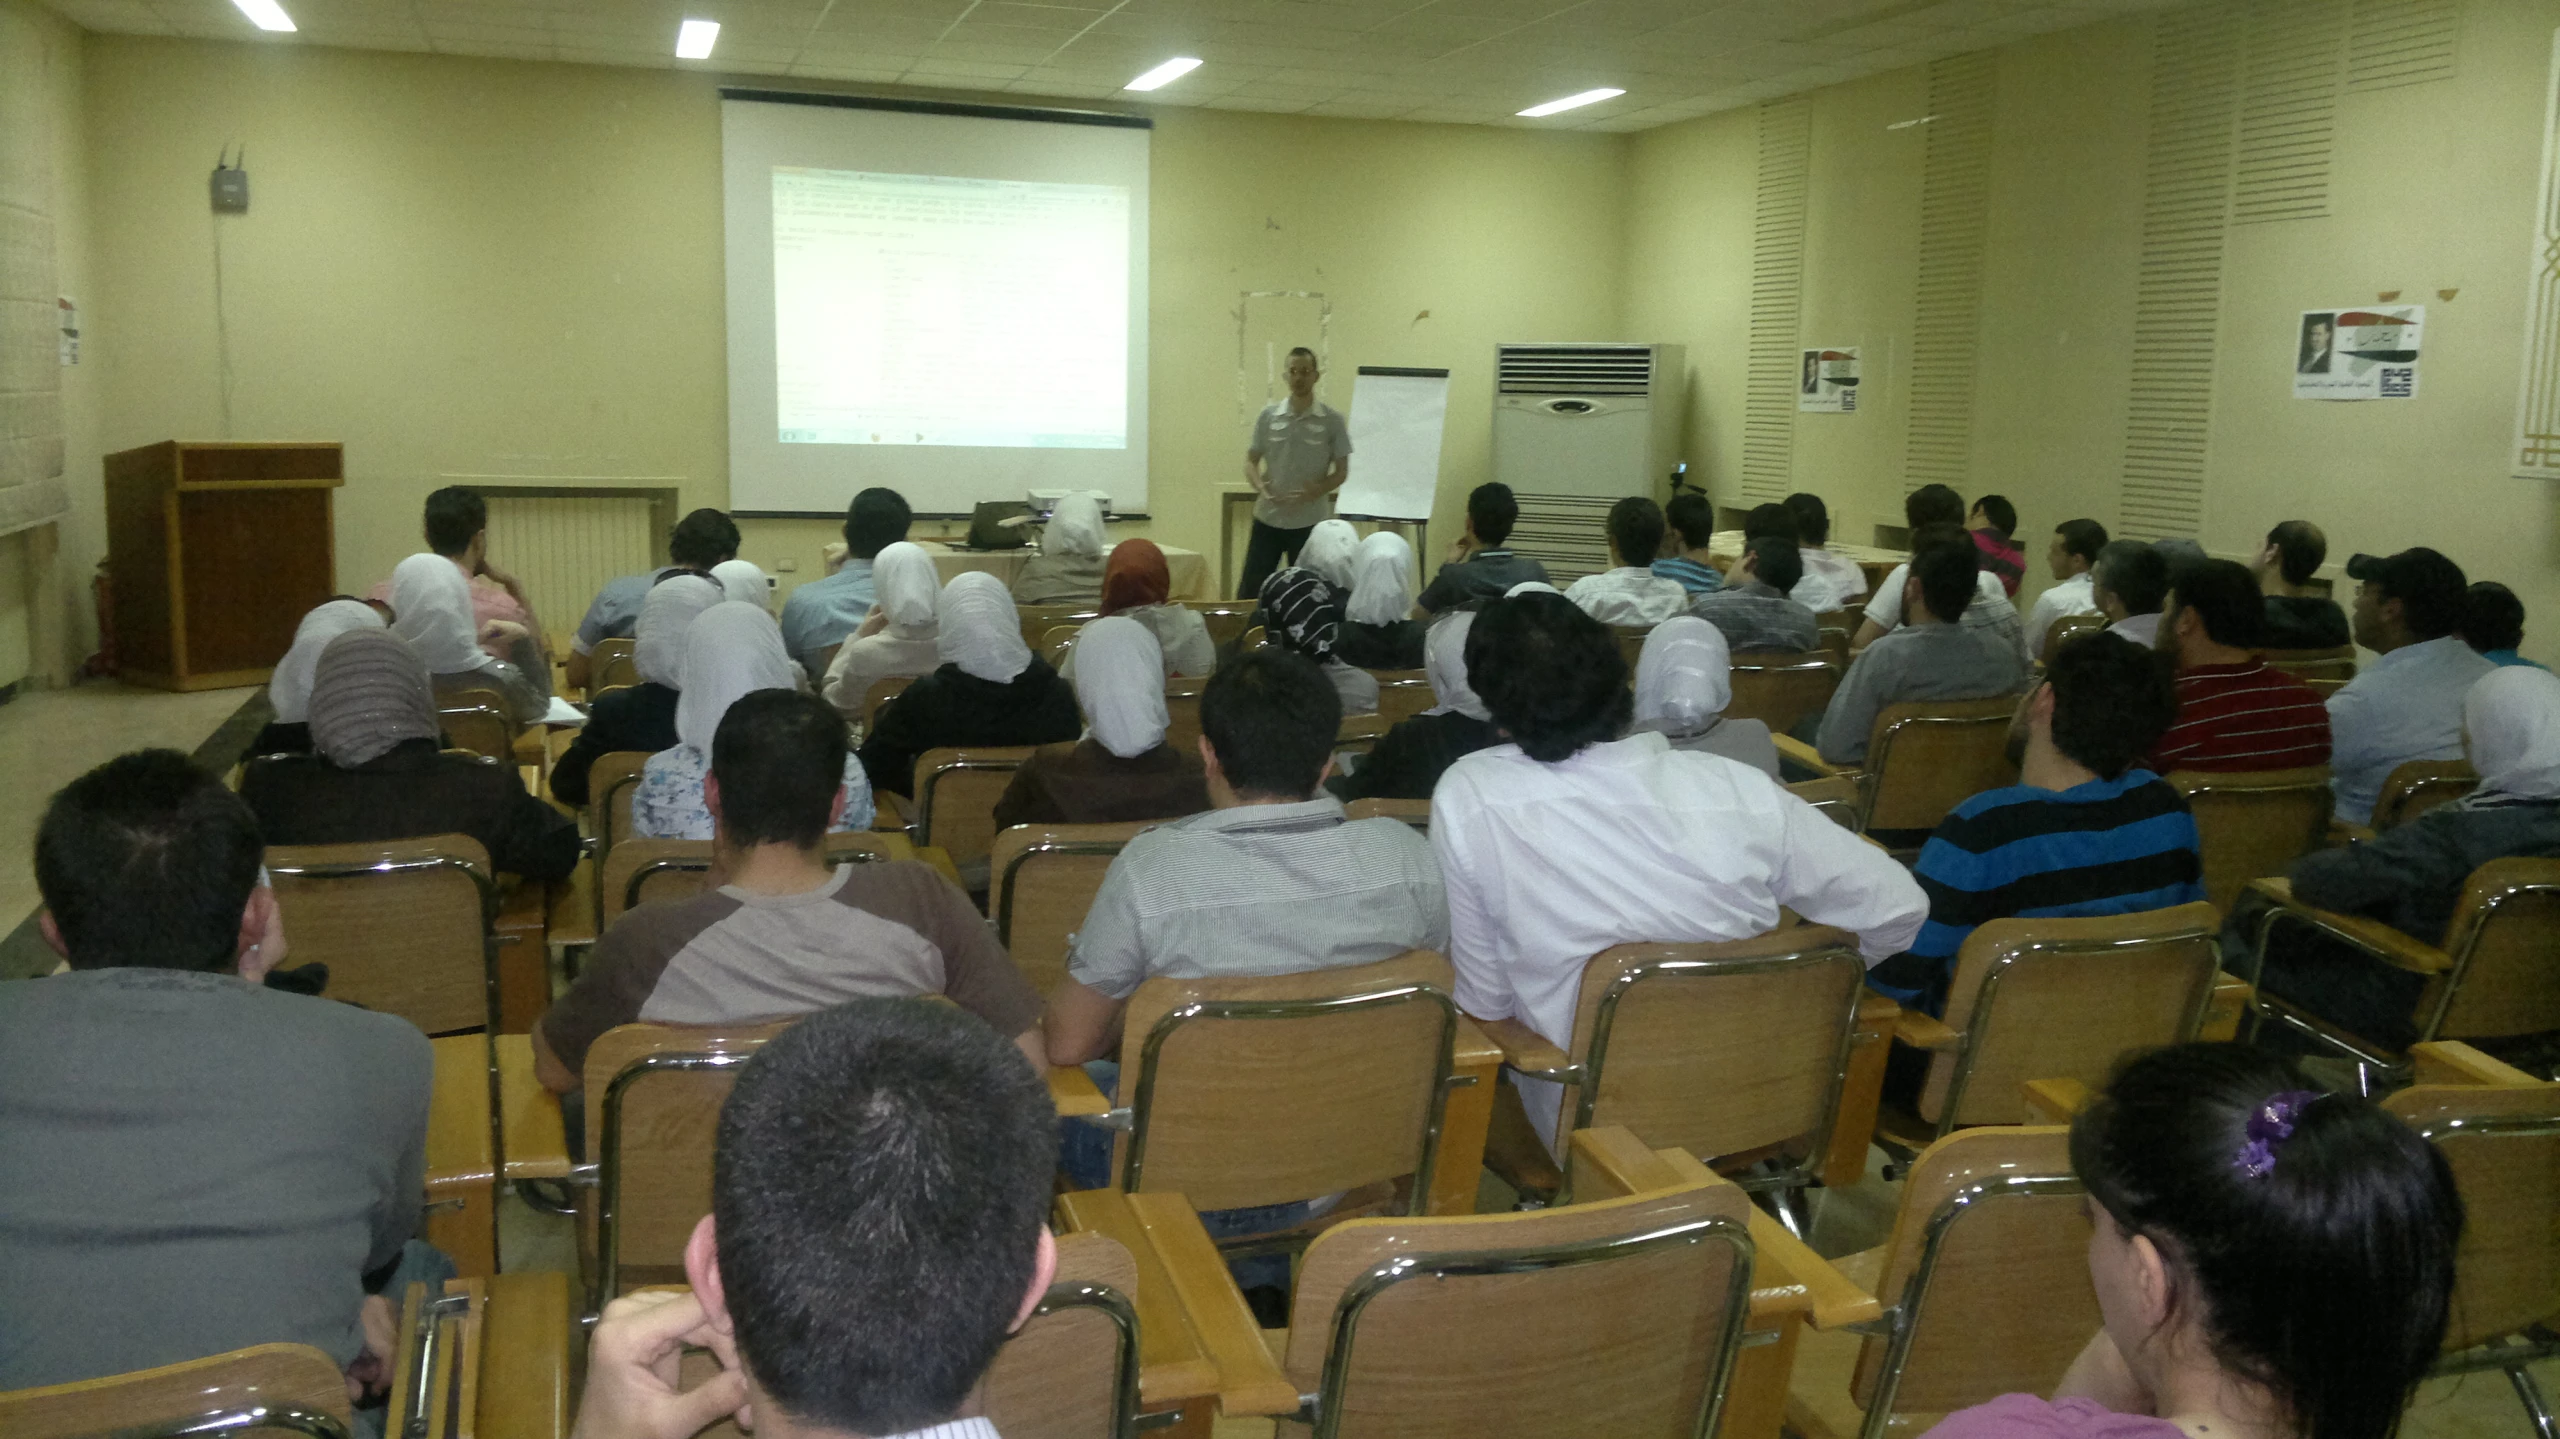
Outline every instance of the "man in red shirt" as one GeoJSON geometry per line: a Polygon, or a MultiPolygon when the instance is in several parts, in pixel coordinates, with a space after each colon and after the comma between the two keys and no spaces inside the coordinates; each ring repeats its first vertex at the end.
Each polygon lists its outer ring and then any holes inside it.
{"type": "Polygon", "coordinates": [[[1977,499],[1968,516],[1967,526],[1981,557],[1981,568],[1997,576],[2011,600],[2017,596],[2024,573],[2025,557],[2024,550],[2012,541],[2018,521],[2014,506],[2003,496],[1992,494],[1977,499]]]}
{"type": "Polygon", "coordinates": [[[2321,697],[2306,684],[2256,658],[2252,650],[2264,631],[2264,603],[2257,582],[2245,567],[2227,560],[2202,560],[2176,569],[2155,643],[2177,666],[2178,717],[2146,762],[2151,770],[2255,771],[2326,765],[2332,752],[2329,718],[2321,697]]]}

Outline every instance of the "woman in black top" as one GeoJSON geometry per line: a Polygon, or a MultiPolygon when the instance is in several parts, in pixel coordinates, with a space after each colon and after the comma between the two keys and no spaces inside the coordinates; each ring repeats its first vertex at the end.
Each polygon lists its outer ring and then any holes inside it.
{"type": "Polygon", "coordinates": [[[1345,607],[1345,619],[1335,643],[1335,657],[1347,665],[1370,670],[1409,670],[1424,667],[1424,623],[1409,617],[1414,605],[1411,549],[1404,539],[1391,531],[1379,531],[1362,540],[1352,562],[1354,582],[1345,607]]]}
{"type": "Polygon", "coordinates": [[[859,754],[874,791],[911,797],[915,760],[935,748],[1033,746],[1077,739],[1083,725],[1072,690],[1022,639],[1018,613],[1004,584],[991,575],[973,571],[959,575],[945,586],[937,602],[937,652],[943,662],[933,673],[916,679],[881,710],[859,754]]]}
{"type": "Polygon", "coordinates": [[[1501,735],[1470,686],[1464,662],[1465,641],[1476,614],[1461,609],[1432,624],[1426,638],[1426,671],[1438,702],[1433,708],[1397,724],[1378,740],[1371,753],[1351,775],[1332,782],[1333,791],[1342,799],[1429,799],[1443,770],[1465,755],[1503,741],[1501,735]]]}
{"type": "Polygon", "coordinates": [[[588,779],[593,763],[607,753],[628,751],[654,753],[676,745],[675,715],[685,638],[693,620],[725,598],[721,584],[692,571],[670,570],[649,590],[635,625],[633,662],[643,682],[603,694],[592,702],[586,724],[553,766],[551,789],[556,799],[574,806],[584,806],[590,798],[588,779]]]}

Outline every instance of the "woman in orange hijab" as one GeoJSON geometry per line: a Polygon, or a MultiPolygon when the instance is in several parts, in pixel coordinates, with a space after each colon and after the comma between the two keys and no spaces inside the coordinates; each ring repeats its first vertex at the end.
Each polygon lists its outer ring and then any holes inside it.
{"type": "MultiPolygon", "coordinates": [[[[1169,676],[1204,676],[1215,668],[1215,650],[1203,617],[1183,604],[1169,602],[1170,580],[1169,564],[1160,548],[1150,540],[1134,538],[1117,542],[1109,552],[1103,578],[1100,609],[1103,616],[1124,615],[1146,626],[1158,639],[1169,676]]],[[[1072,652],[1065,667],[1072,672],[1072,652]]]]}

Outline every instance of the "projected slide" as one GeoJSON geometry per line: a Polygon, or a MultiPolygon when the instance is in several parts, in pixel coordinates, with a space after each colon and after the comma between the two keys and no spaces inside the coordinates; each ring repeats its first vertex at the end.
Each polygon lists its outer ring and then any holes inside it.
{"type": "Polygon", "coordinates": [[[935,446],[1118,450],[1128,446],[1131,196],[1127,187],[774,166],[771,171],[774,343],[777,437],[782,444],[935,446]]]}

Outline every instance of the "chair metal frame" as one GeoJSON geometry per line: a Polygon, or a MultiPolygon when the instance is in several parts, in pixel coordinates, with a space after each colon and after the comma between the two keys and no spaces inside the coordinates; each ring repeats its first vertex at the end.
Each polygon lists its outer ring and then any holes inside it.
{"type": "Polygon", "coordinates": [[[484,715],[496,721],[502,730],[512,735],[517,728],[512,719],[501,707],[486,702],[440,705],[436,711],[439,730],[443,730],[443,722],[451,717],[484,715]]]}
{"type": "Polygon", "coordinates": [[[318,1439],[351,1439],[351,1430],[328,1414],[291,1404],[274,1404],[227,1409],[161,1424],[129,1427],[103,1435],[99,1439],[189,1439],[193,1436],[227,1435],[265,1429],[280,1429],[318,1439]]]}
{"type": "MultiPolygon", "coordinates": [[[[2560,1434],[2560,1425],[2527,1365],[2560,1355],[2560,1338],[2541,1326],[2533,1326],[2522,1345],[2490,1340],[2439,1358],[2429,1373],[2435,1376],[2460,1375],[2494,1368],[2504,1372],[2534,1427],[2535,1434],[2547,1439],[2560,1434]]],[[[2412,1126],[2430,1145],[2457,1136],[2540,1138],[2560,1135],[2560,1117],[2456,1117],[2412,1126]]]]}
{"type": "Polygon", "coordinates": [[[1298,1419],[1313,1426],[1313,1439],[1338,1439],[1359,1324],[1371,1302],[1401,1283],[1417,1278],[1445,1279],[1539,1272],[1637,1257],[1674,1246],[1718,1242],[1734,1251],[1725,1295],[1727,1320],[1693,1430],[1694,1439],[1706,1439],[1716,1431],[1748,1322],[1754,1245],[1743,1224],[1710,1214],[1642,1234],[1528,1250],[1407,1253],[1371,1266],[1348,1284],[1335,1306],[1319,1393],[1303,1397],[1298,1419]]]}
{"type": "Polygon", "coordinates": [[[1029,845],[1012,858],[996,881],[997,899],[993,909],[999,943],[1009,948],[1012,942],[1011,927],[1018,876],[1021,869],[1035,856],[1050,855],[1117,856],[1127,842],[1090,840],[1060,841],[1051,840],[1029,845]]]}
{"type": "MultiPolygon", "coordinates": [[[[1918,713],[1900,715],[1885,723],[1872,735],[1867,754],[1855,776],[1859,792],[1854,833],[1867,833],[1887,762],[1895,739],[1905,728],[1926,725],[1995,726],[2005,731],[2014,718],[2014,706],[2009,714],[1964,716],[1918,713]]],[[[2024,696],[1993,696],[1988,698],[2022,699],[2024,696]]],[[[1948,703],[1972,703],[1976,701],[1954,701],[1948,703]]]]}
{"type": "Polygon", "coordinates": [[[723,1070],[741,1067],[754,1057],[756,1048],[725,1051],[658,1051],[637,1058],[617,1071],[607,1088],[600,1115],[602,1134],[595,1137],[599,1159],[572,1172],[572,1180],[594,1183],[598,1195],[597,1288],[589,1297],[588,1314],[595,1315],[618,1293],[620,1264],[621,1108],[628,1090],[639,1080],[657,1074],[723,1070]]]}
{"type": "Polygon", "coordinates": [[[915,784],[916,817],[910,825],[913,843],[920,848],[932,845],[933,796],[943,775],[963,771],[1013,771],[1019,768],[1021,760],[992,761],[980,758],[961,758],[940,765],[926,772],[915,784]]]}
{"type": "Polygon", "coordinates": [[[1101,1313],[1118,1333],[1118,1354],[1114,1379],[1112,1439],[1135,1439],[1140,1398],[1140,1357],[1137,1316],[1132,1300],[1110,1284],[1085,1280],[1062,1280],[1052,1283],[1032,1312],[1031,1319],[1082,1309],[1101,1313]]]}
{"type": "Polygon", "coordinates": [[[427,1295],[419,1306],[416,1328],[408,1347],[409,1389],[402,1397],[406,1419],[398,1439],[410,1439],[424,1435],[434,1397],[437,1359],[446,1342],[444,1321],[468,1315],[473,1301],[468,1291],[427,1295]]]}

